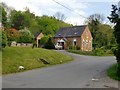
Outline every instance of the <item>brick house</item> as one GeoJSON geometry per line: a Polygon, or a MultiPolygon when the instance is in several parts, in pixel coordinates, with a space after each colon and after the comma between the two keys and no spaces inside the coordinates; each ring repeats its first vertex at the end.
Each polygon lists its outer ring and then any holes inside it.
{"type": "Polygon", "coordinates": [[[44,34],[41,32],[37,33],[34,35],[34,36],[37,42],[37,47],[40,47],[40,39],[44,37],[44,34]]]}
{"type": "Polygon", "coordinates": [[[63,46],[63,49],[66,49],[70,46],[75,46],[79,47],[81,51],[92,51],[92,36],[90,31],[87,25],[83,25],[81,26],[74,26],[70,27],[60,28],[53,38],[54,45],[55,44],[59,44],[63,46]]]}

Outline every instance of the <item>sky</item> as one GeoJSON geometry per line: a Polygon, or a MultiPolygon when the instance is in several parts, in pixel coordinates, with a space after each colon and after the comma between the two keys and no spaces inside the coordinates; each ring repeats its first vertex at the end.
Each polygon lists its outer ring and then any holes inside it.
{"type": "Polygon", "coordinates": [[[105,19],[104,23],[109,23],[109,21],[106,17],[110,15],[112,8],[111,10],[111,5],[113,4],[117,4],[119,0],[96,0],[98,1],[94,0],[2,0],[2,2],[3,2],[9,6],[10,7],[12,7],[16,9],[17,10],[19,10],[24,11],[26,6],[27,7],[28,7],[32,13],[33,13],[37,16],[39,16],[46,15],[51,16],[55,15],[56,12],[60,12],[65,15],[66,19],[65,22],[75,25],[83,25],[87,17],[89,17],[91,15],[96,13],[101,14],[105,17],[105,19]],[[61,6],[60,3],[61,4],[65,6],[65,7],[61,6]],[[65,8],[66,6],[68,8],[65,8]],[[58,3],[56,3],[57,1],[58,3]],[[60,4],[58,4],[59,2],[60,4]],[[69,10],[70,9],[72,10],[69,10]]]}

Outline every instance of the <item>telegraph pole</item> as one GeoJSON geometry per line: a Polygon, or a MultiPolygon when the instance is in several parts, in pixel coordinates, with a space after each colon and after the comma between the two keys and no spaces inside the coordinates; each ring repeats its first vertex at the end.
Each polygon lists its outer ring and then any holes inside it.
{"type": "Polygon", "coordinates": [[[120,0],[118,3],[118,13],[120,19],[120,0]]]}

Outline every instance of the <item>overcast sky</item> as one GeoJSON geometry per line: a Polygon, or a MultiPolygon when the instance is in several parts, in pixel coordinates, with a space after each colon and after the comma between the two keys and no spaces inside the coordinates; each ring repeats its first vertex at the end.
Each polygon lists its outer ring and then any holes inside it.
{"type": "MultiPolygon", "coordinates": [[[[94,0],[3,0],[1,1],[7,4],[7,5],[12,7],[16,9],[17,10],[24,10],[25,7],[28,7],[30,10],[32,12],[37,16],[47,15],[52,16],[57,12],[59,12],[63,13],[66,17],[66,18],[65,22],[72,23],[70,24],[77,25],[83,25],[85,20],[84,16],[85,17],[89,17],[89,15],[96,13],[98,13],[104,15],[106,17],[110,15],[111,7],[112,4],[118,4],[116,3],[120,0],[96,0],[98,1],[94,0]],[[56,1],[70,9],[74,10],[72,11],[71,11],[56,3],[53,1],[56,1]]],[[[106,22],[108,22],[107,17],[105,21],[106,22]]]]}

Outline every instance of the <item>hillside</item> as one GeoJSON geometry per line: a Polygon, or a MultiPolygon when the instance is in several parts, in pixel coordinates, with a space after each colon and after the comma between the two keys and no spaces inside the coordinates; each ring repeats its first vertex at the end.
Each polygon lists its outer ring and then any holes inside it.
{"type": "Polygon", "coordinates": [[[57,51],[48,50],[40,48],[34,48],[34,49],[27,47],[6,47],[3,51],[2,56],[3,54],[2,59],[2,72],[3,74],[14,73],[23,71],[28,70],[29,70],[33,69],[47,66],[52,65],[64,63],[72,60],[73,59],[69,56],[56,52],[57,51]],[[50,63],[51,64],[45,64],[39,59],[43,59],[50,63]],[[23,70],[19,70],[18,67],[20,66],[24,66],[26,68],[23,70]]]}

